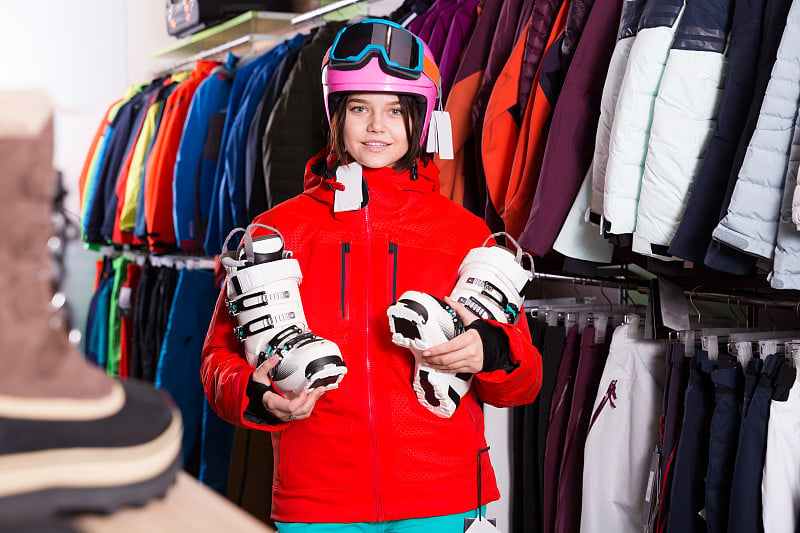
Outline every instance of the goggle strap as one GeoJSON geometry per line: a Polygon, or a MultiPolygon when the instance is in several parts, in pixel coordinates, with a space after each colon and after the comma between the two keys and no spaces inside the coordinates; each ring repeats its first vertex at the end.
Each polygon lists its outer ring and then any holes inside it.
{"type": "Polygon", "coordinates": [[[429,77],[436,85],[440,94],[441,91],[441,84],[440,73],[438,68],[433,60],[423,53],[423,73],[429,77]]]}

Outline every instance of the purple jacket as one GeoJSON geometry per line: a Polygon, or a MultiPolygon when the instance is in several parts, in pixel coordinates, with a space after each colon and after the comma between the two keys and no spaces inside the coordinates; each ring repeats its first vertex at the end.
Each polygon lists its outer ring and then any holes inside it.
{"type": "Polygon", "coordinates": [[[522,246],[536,255],[543,255],[550,250],[572,204],[592,159],[602,91],[611,56],[615,45],[622,7],[622,0],[596,0],[577,48],[571,65],[567,72],[563,87],[554,109],[538,183],[528,221],[518,241],[522,246]]]}

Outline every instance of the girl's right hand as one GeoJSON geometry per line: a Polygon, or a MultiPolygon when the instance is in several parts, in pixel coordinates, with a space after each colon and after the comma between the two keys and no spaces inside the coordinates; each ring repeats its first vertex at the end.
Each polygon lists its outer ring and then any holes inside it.
{"type": "Polygon", "coordinates": [[[263,402],[266,409],[283,421],[287,422],[309,418],[316,402],[325,392],[325,387],[319,387],[309,392],[304,390],[296,397],[290,400],[272,392],[266,392],[263,397],[263,402]]]}
{"type": "MultiPolygon", "coordinates": [[[[319,387],[310,391],[303,391],[296,397],[290,400],[274,392],[265,392],[262,398],[263,405],[270,412],[282,421],[286,422],[309,418],[316,402],[325,392],[325,387],[319,387]]],[[[271,386],[271,382],[268,373],[278,363],[278,358],[274,357],[264,361],[253,373],[252,380],[271,386]]]]}

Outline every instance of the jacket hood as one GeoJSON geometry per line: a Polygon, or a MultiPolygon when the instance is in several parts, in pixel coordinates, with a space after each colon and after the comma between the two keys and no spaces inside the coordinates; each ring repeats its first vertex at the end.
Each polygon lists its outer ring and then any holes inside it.
{"type": "MultiPolygon", "coordinates": [[[[412,180],[410,171],[395,172],[394,169],[386,167],[379,169],[363,168],[363,175],[368,185],[372,182],[378,180],[382,181],[391,180],[399,190],[414,191],[422,193],[433,192],[439,193],[439,171],[435,164],[429,159],[419,159],[417,163],[417,179],[412,180]]],[[[339,164],[337,156],[331,152],[330,147],[327,146],[307,162],[304,179],[304,191],[317,197],[332,202],[334,189],[333,184],[339,164]]]]}

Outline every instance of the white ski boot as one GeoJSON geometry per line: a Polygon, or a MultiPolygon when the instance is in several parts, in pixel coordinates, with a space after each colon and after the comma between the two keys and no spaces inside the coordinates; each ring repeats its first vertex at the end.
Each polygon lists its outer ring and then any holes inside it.
{"type": "MultiPolygon", "coordinates": [[[[409,348],[416,360],[413,388],[421,404],[440,417],[450,418],[471,385],[472,373],[446,373],[431,368],[421,363],[421,354],[426,349],[450,340],[464,331],[464,325],[454,310],[443,301],[428,294],[416,291],[406,291],[387,311],[394,344],[409,348]]],[[[528,283],[533,279],[533,261],[507,233],[496,233],[487,238],[482,247],[471,249],[459,268],[459,278],[450,296],[482,319],[492,319],[499,322],[516,323],[522,308],[523,296],[528,283]],[[517,248],[516,253],[500,245],[486,246],[489,239],[502,235],[517,248]],[[527,255],[527,262],[522,259],[527,255]]]]}
{"type": "Polygon", "coordinates": [[[337,388],[347,370],[339,348],[335,343],[317,336],[307,326],[299,291],[302,275],[299,264],[284,247],[283,237],[277,229],[259,224],[252,224],[244,230],[237,228],[227,236],[220,259],[228,274],[226,305],[231,316],[238,323],[234,330],[239,341],[243,343],[248,363],[256,368],[267,359],[277,356],[280,360],[270,372],[270,377],[278,391],[290,398],[297,396],[301,391],[324,387],[328,390],[337,388]],[[242,245],[236,250],[227,251],[228,242],[234,234],[241,231],[245,233],[242,245]],[[251,232],[254,227],[263,227],[275,233],[253,238],[251,232]]]}

